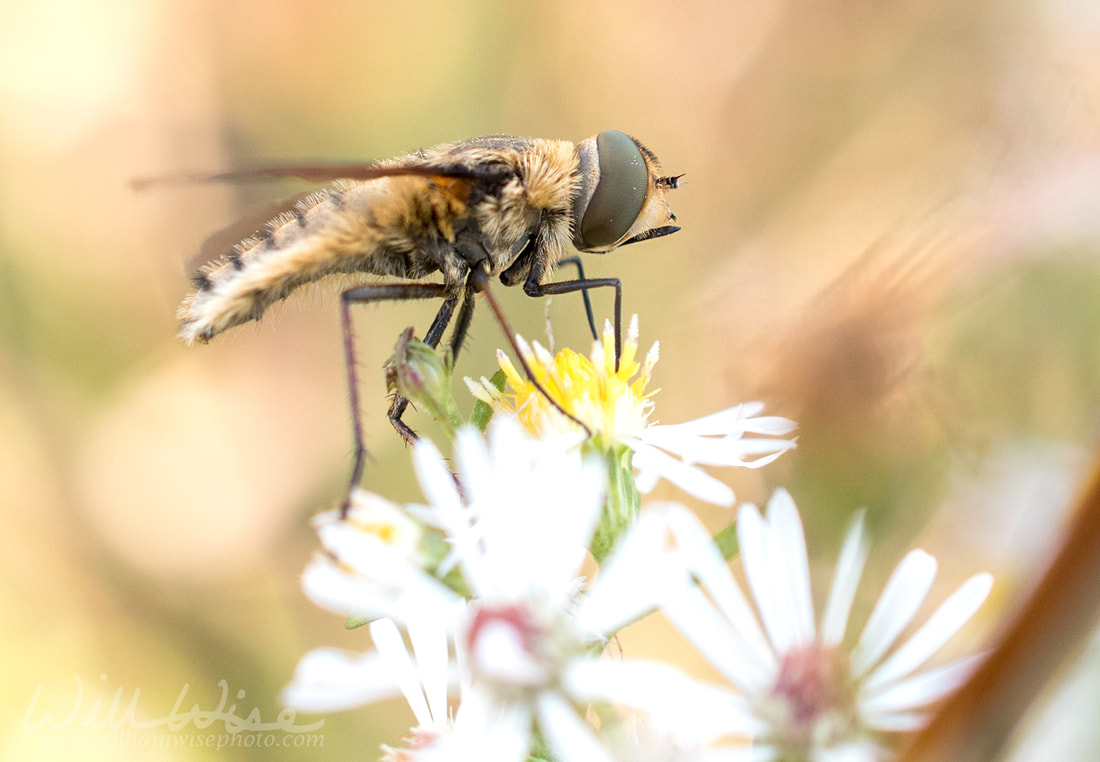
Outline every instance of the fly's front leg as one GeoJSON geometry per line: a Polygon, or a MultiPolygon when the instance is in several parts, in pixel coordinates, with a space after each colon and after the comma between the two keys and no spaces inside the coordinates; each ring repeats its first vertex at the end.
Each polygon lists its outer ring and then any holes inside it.
{"type": "MultiPolygon", "coordinates": [[[[363,304],[382,301],[409,300],[439,298],[445,299],[426,336],[426,343],[436,347],[450,320],[458,298],[449,295],[445,284],[400,283],[362,286],[345,291],[341,296],[342,328],[355,451],[353,468],[346,497],[341,507],[341,515],[345,516],[349,506],[350,494],[359,484],[366,461],[367,451],[363,440],[354,335],[350,309],[353,304],[363,304]]],[[[391,404],[388,417],[401,435],[408,441],[415,441],[416,435],[400,419],[408,402],[398,395],[391,404]]]]}
{"type": "MultiPolygon", "coordinates": [[[[587,296],[588,289],[600,287],[610,287],[615,289],[613,322],[615,341],[615,352],[616,370],[618,370],[621,356],[622,346],[621,314],[622,308],[622,292],[621,281],[616,278],[598,278],[590,279],[582,278],[577,280],[556,282],[543,284],[536,278],[536,272],[534,267],[524,285],[524,290],[527,295],[537,297],[561,294],[581,291],[587,296]]],[[[594,320],[590,326],[596,336],[594,320]]],[[[537,273],[540,278],[542,273],[537,273]]]]}
{"type": "MultiPolygon", "coordinates": [[[[598,340],[599,338],[595,323],[591,300],[587,288],[581,290],[587,319],[593,339],[598,340]]],[[[567,265],[574,265],[577,269],[579,282],[586,280],[581,257],[574,255],[558,261],[558,266],[567,265]]]]}
{"type": "MultiPolygon", "coordinates": [[[[500,279],[505,286],[517,285],[521,279],[525,281],[525,292],[534,296],[545,295],[541,293],[531,293],[532,283],[537,287],[545,275],[547,268],[547,259],[544,246],[540,245],[537,236],[533,234],[527,238],[512,264],[501,274],[500,279]]],[[[586,286],[581,289],[588,324],[594,340],[599,338],[595,323],[591,300],[586,286]]],[[[580,256],[575,255],[558,260],[558,266],[571,265],[577,267],[578,281],[587,281],[580,256]]]]}

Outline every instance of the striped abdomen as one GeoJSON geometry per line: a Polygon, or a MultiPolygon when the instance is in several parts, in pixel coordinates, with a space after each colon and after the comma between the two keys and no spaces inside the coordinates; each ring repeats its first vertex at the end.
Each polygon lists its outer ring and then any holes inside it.
{"type": "Polygon", "coordinates": [[[431,193],[425,177],[388,177],[334,188],[311,196],[270,222],[262,232],[238,244],[229,255],[203,266],[194,277],[195,290],[183,302],[178,312],[182,340],[205,342],[229,328],[261,317],[269,306],[287,297],[294,289],[332,274],[361,272],[416,279],[439,269],[441,262],[433,254],[441,240],[453,239],[453,219],[463,212],[441,194],[431,193]]]}

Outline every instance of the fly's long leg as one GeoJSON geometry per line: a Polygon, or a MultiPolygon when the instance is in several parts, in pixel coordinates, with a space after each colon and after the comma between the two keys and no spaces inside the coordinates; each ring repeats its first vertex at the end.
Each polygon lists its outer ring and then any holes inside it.
{"type": "MultiPolygon", "coordinates": [[[[607,278],[587,279],[583,278],[577,280],[547,283],[543,284],[535,283],[527,283],[524,289],[527,294],[534,297],[554,295],[581,291],[585,294],[586,304],[588,299],[588,289],[600,287],[613,287],[615,291],[614,304],[614,322],[616,370],[618,370],[621,356],[622,346],[621,314],[622,298],[621,280],[614,278],[607,278]]],[[[593,335],[597,338],[593,321],[590,325],[593,331],[593,335]]]]}
{"type": "Polygon", "coordinates": [[[467,281],[467,290],[484,294],[487,301],[498,323],[501,327],[526,376],[532,383],[538,392],[552,404],[555,409],[578,425],[586,432],[586,436],[591,437],[593,432],[587,425],[564,409],[559,402],[552,397],[534,375],[526,358],[517,343],[515,334],[490,288],[488,273],[482,266],[473,270],[470,274],[467,281]]]}
{"type": "Polygon", "coordinates": [[[464,343],[472,317],[477,292],[468,285],[465,291],[463,301],[456,320],[451,340],[452,359],[456,359],[464,343]]]}
{"type": "MultiPolygon", "coordinates": [[[[351,305],[384,301],[444,298],[444,302],[427,333],[426,342],[436,347],[450,320],[457,301],[456,297],[447,297],[447,287],[443,284],[399,283],[361,286],[344,291],[341,296],[341,314],[347,378],[352,419],[355,453],[353,470],[349,481],[348,494],[341,508],[342,515],[346,515],[349,506],[348,501],[352,490],[359,484],[365,464],[367,452],[363,441],[353,325],[351,318],[351,305]]],[[[415,440],[415,435],[400,420],[400,416],[408,403],[398,396],[391,405],[390,420],[407,441],[412,441],[401,430],[402,425],[415,440]],[[394,414],[399,398],[404,404],[400,404],[400,411],[394,414]]]]}
{"type": "MultiPolygon", "coordinates": [[[[590,297],[586,288],[581,290],[587,319],[593,339],[598,341],[599,337],[596,328],[593,310],[590,297]]],[[[567,265],[573,265],[577,268],[578,276],[578,280],[585,282],[586,278],[581,258],[575,255],[563,259],[558,262],[558,266],[567,265]]]]}

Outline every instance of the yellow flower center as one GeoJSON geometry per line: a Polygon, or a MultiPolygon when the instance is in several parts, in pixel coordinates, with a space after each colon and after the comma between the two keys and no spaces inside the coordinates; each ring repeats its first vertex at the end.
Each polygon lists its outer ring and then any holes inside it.
{"type": "Polygon", "coordinates": [[[338,519],[349,526],[373,536],[386,545],[413,559],[420,551],[420,547],[424,532],[421,526],[392,503],[376,495],[357,488],[351,493],[351,507],[345,519],[338,519]]]}
{"type": "MultiPolygon", "coordinates": [[[[609,323],[605,325],[601,341],[594,342],[591,355],[587,357],[569,349],[563,349],[554,357],[536,343],[532,348],[521,342],[525,357],[536,379],[561,407],[592,429],[594,443],[600,450],[609,451],[625,436],[637,433],[648,425],[648,417],[653,405],[651,399],[657,390],[646,392],[652,368],[658,357],[658,344],[654,344],[642,362],[637,362],[638,338],[636,316],[631,322],[618,369],[616,369],[614,331],[609,323]]],[[[518,418],[528,430],[538,435],[554,431],[573,431],[577,425],[561,415],[522,373],[518,371],[509,358],[501,352],[497,359],[507,379],[509,390],[504,392],[502,401],[518,418]]]]}

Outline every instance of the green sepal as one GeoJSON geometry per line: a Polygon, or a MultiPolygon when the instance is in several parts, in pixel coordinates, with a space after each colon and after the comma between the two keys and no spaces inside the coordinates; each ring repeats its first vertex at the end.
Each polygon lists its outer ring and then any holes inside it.
{"type": "Polygon", "coordinates": [[[370,623],[372,619],[355,615],[347,616],[345,623],[345,630],[354,630],[370,623]]]}
{"type": "MultiPolygon", "coordinates": [[[[480,399],[475,401],[470,420],[478,429],[484,433],[493,414],[493,409],[491,405],[480,399]]],[[[498,391],[503,391],[506,381],[506,376],[503,370],[498,370],[489,380],[498,391]]]]}
{"type": "Polygon", "coordinates": [[[739,550],[739,542],[736,529],[736,520],[722,529],[714,535],[713,541],[724,558],[728,561],[738,554],[739,550]]]}
{"type": "Polygon", "coordinates": [[[636,522],[640,505],[640,496],[636,487],[632,463],[633,451],[625,446],[620,446],[609,454],[601,453],[608,466],[607,497],[603,512],[592,539],[590,550],[597,563],[602,563],[613,549],[621,535],[636,522]]]}

